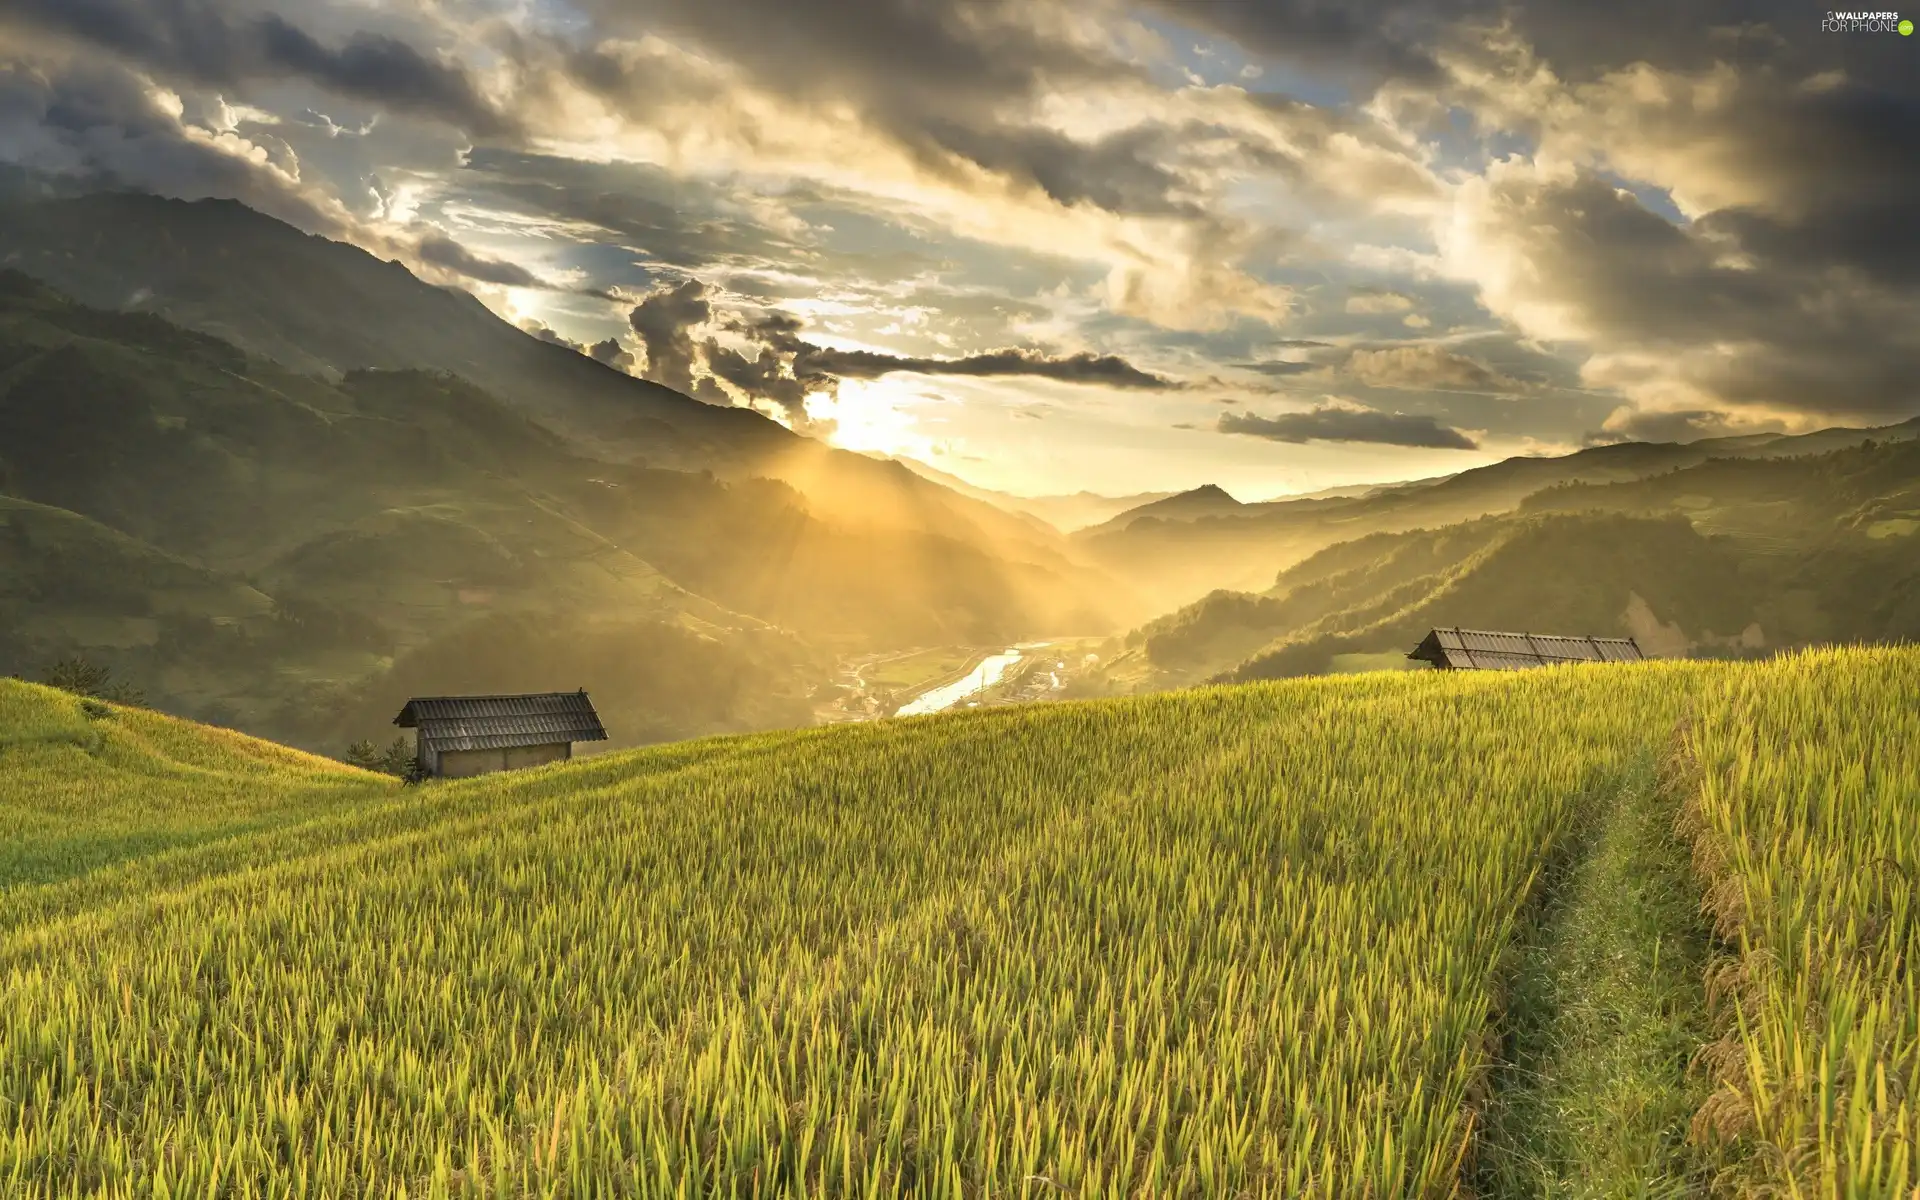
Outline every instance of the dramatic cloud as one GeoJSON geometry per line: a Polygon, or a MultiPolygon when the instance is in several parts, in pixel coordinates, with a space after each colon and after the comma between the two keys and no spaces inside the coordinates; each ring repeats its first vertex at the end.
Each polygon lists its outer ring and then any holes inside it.
{"type": "Polygon", "coordinates": [[[520,321],[520,329],[541,340],[564,347],[620,371],[633,374],[637,363],[636,357],[624,347],[618,339],[612,338],[590,345],[574,340],[534,318],[520,321]]]}
{"type": "Polygon", "coordinates": [[[477,253],[444,235],[437,234],[424,237],[418,245],[417,252],[420,260],[443,267],[472,280],[509,287],[548,289],[551,285],[524,267],[477,253]]]}
{"type": "Polygon", "coordinates": [[[695,392],[694,371],[697,361],[696,345],[691,330],[710,321],[712,311],[706,285],[698,280],[688,280],[676,286],[664,287],[650,295],[630,313],[630,324],[646,351],[645,378],[688,394],[695,392]]]}
{"type": "Polygon", "coordinates": [[[984,378],[1026,377],[1131,390],[1169,391],[1181,386],[1167,378],[1148,372],[1117,356],[1088,353],[1052,355],[1034,349],[1014,348],[952,358],[906,356],[821,346],[805,338],[805,323],[790,314],[774,311],[752,316],[716,316],[710,287],[698,279],[656,290],[631,312],[630,323],[648,351],[647,378],[704,398],[721,399],[707,379],[723,381],[751,400],[763,401],[797,416],[809,394],[835,394],[842,379],[875,379],[895,373],[984,378]],[[696,337],[696,330],[710,326],[744,344],[744,348],[723,343],[718,336],[696,337]],[[695,380],[701,369],[708,378],[695,380]]]}
{"type": "Polygon", "coordinates": [[[1303,374],[1322,369],[1321,364],[1309,361],[1272,360],[1268,361],[1234,364],[1241,369],[1271,376],[1280,377],[1303,374]]]}
{"type": "Polygon", "coordinates": [[[1432,416],[1390,413],[1342,404],[1326,404],[1310,410],[1265,417],[1254,414],[1222,413],[1216,426],[1221,433],[1246,435],[1273,441],[1298,444],[1313,442],[1364,443],[1415,448],[1477,450],[1479,444],[1460,431],[1440,424],[1432,416]]]}
{"type": "Polygon", "coordinates": [[[1425,42],[1434,35],[1439,14],[1461,5],[1415,4],[1386,4],[1357,8],[1313,0],[1268,0],[1257,5],[1240,0],[1150,0],[1155,7],[1180,20],[1212,29],[1261,54],[1360,80],[1394,77],[1419,81],[1436,81],[1440,72],[1425,42]]]}
{"type": "Polygon", "coordinates": [[[1489,305],[1537,336],[1584,343],[1594,348],[1582,371],[1589,386],[1615,389],[1649,409],[1679,411],[1746,409],[1752,415],[1804,414],[1817,419],[1873,419],[1912,413],[1920,369],[1920,311],[1912,289],[1884,284],[1827,256],[1808,253],[1805,232],[1789,240],[1791,254],[1746,235],[1757,216],[1705,214],[1684,228],[1649,212],[1632,197],[1588,173],[1559,175],[1512,169],[1470,190],[1472,258],[1456,249],[1457,261],[1481,280],[1489,305]]]}
{"type": "Polygon", "coordinates": [[[806,369],[845,378],[876,378],[896,372],[929,375],[988,377],[1022,376],[1127,389],[1168,390],[1178,386],[1169,379],[1144,371],[1118,356],[1086,353],[1055,357],[1029,350],[1009,349],[952,359],[903,357],[864,351],[832,350],[803,344],[800,353],[806,369]]]}
{"type": "Polygon", "coordinates": [[[359,221],[336,198],[303,182],[298,165],[284,146],[185,123],[178,97],[155,89],[151,83],[113,63],[13,57],[0,44],[0,159],[43,171],[111,186],[138,186],[182,199],[232,198],[310,232],[345,238],[358,232],[359,221]]]}
{"type": "Polygon", "coordinates": [[[1356,350],[1348,360],[1347,369],[1360,382],[1376,387],[1425,390],[1505,393],[1521,391],[1524,385],[1468,357],[1451,352],[1438,345],[1422,344],[1367,350],[1356,350]]]}
{"type": "Polygon", "coordinates": [[[761,347],[752,358],[710,339],[705,345],[707,366],[714,376],[730,384],[748,397],[777,406],[789,414],[798,414],[804,411],[805,398],[812,392],[830,390],[837,381],[823,376],[795,375],[791,360],[769,347],[761,347]]]}
{"type": "Polygon", "coordinates": [[[301,77],[335,93],[401,111],[435,116],[480,135],[501,135],[515,130],[517,123],[486,100],[468,69],[430,57],[406,42],[379,33],[355,32],[337,46],[327,46],[299,25],[274,12],[237,13],[215,0],[10,0],[0,11],[0,29],[11,23],[91,44],[175,80],[214,87],[301,77]]]}
{"type": "Polygon", "coordinates": [[[1647,61],[1609,67],[1565,50],[1580,67],[1544,61],[1541,48],[1519,42],[1494,43],[1458,71],[1457,102],[1488,126],[1518,130],[1539,144],[1534,155],[1498,160],[1462,184],[1436,229],[1448,270],[1475,284],[1486,307],[1531,337],[1586,346],[1585,384],[1623,395],[1646,413],[1730,412],[1740,425],[1879,420],[1913,413],[1920,362],[1920,237],[1920,162],[1886,149],[1920,140],[1920,84],[1901,38],[1799,32],[1816,14],[1762,10],[1787,38],[1687,39],[1687,59],[1652,51],[1647,61]]]}
{"type": "Polygon", "coordinates": [[[587,347],[583,344],[567,337],[537,320],[529,319],[520,322],[520,328],[524,331],[540,340],[564,347],[583,354],[587,353],[587,347]]]}
{"type": "Polygon", "coordinates": [[[586,347],[584,353],[603,364],[625,372],[632,373],[637,363],[635,356],[624,347],[618,339],[610,338],[586,347]]]}
{"type": "MultiPolygon", "coordinates": [[[[1897,420],[1920,411],[1920,81],[1910,39],[1817,33],[1818,13],[1781,0],[1637,0],[1591,10],[1541,0],[1390,0],[1365,11],[1320,0],[0,0],[0,162],[194,199],[232,196],[312,232],[352,241],[440,282],[463,282],[517,318],[509,288],[633,301],[541,305],[534,334],[719,404],[743,400],[798,426],[815,396],[870,407],[869,437],[955,438],[956,461],[1069,461],[1092,473],[1075,485],[1133,486],[1141,413],[1158,425],[1211,423],[1232,375],[1246,398],[1340,389],[1423,418],[1336,404],[1304,413],[1238,417],[1233,432],[1293,443],[1528,446],[1897,420]],[[1004,415],[1032,380],[1085,388],[1087,404],[1008,440],[1004,415]],[[961,378],[937,410],[899,398],[914,389],[841,385],[894,375],[961,378]]],[[[1268,450],[1225,439],[1176,439],[1154,455],[1218,455],[1220,463],[1273,463],[1268,450]]],[[[1185,458],[1157,487],[1219,477],[1211,463],[1185,458]]]]}
{"type": "Polygon", "coordinates": [[[1644,412],[1624,407],[1612,415],[1601,430],[1588,435],[1583,441],[1585,445],[1604,445],[1628,442],[1688,443],[1705,439],[1764,433],[1784,432],[1779,422],[1742,422],[1726,413],[1707,411],[1644,412]]]}

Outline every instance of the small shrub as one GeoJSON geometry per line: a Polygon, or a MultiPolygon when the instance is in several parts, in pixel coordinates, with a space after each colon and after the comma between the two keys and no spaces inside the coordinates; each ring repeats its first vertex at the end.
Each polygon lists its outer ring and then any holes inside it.
{"type": "Polygon", "coordinates": [[[420,782],[425,776],[420,770],[415,750],[405,737],[400,737],[384,748],[377,748],[372,741],[364,739],[351,743],[342,759],[348,763],[366,770],[391,775],[410,783],[420,782]]]}
{"type": "Polygon", "coordinates": [[[77,654],[54,662],[43,669],[39,682],[80,696],[128,706],[144,706],[146,701],[143,690],[131,684],[113,679],[111,670],[77,654]]]}

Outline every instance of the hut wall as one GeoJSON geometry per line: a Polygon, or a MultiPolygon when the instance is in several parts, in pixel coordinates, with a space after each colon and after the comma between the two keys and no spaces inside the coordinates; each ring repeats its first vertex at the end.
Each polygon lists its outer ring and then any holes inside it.
{"type": "Polygon", "coordinates": [[[566,743],[493,749],[446,751],[439,755],[439,776],[447,778],[464,778],[493,772],[537,766],[570,758],[571,745],[566,743]]]}
{"type": "Polygon", "coordinates": [[[559,743],[555,744],[510,748],[503,752],[503,769],[513,770],[566,760],[571,757],[571,743],[559,743]]]}

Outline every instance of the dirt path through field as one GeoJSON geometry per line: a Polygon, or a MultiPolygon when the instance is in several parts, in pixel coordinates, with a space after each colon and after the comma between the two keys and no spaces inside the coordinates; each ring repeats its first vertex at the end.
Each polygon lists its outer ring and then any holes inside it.
{"type": "Polygon", "coordinates": [[[1540,906],[1522,932],[1509,990],[1500,1066],[1495,1069],[1473,1176],[1474,1194],[1484,1198],[1673,1197],[1699,1195],[1703,1183],[1684,1143],[1689,1121],[1700,1101],[1699,1084],[1688,1077],[1689,1058],[1708,1036],[1701,979],[1708,946],[1685,851],[1673,833],[1673,804],[1658,793],[1650,760],[1626,771],[1611,795],[1599,794],[1583,826],[1573,831],[1544,882],[1540,906]]]}

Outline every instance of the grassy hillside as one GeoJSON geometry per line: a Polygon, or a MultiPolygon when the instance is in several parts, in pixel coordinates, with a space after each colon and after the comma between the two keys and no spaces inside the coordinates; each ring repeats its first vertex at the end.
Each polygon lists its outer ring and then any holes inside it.
{"type": "Polygon", "coordinates": [[[485,384],[520,410],[573,439],[622,447],[657,465],[694,468],[789,445],[795,436],[755,412],[706,405],[654,383],[638,380],[507,325],[466,292],[427,285],[403,267],[342,243],[307,235],[231,200],[184,202],[133,193],[100,193],[47,201],[7,202],[0,209],[0,257],[97,309],[136,307],[312,377],[335,377],[357,369],[449,371],[485,384]]]}
{"type": "Polygon", "coordinates": [[[984,1194],[1515,1195],[1574,1180],[1595,1194],[1767,1193],[1901,1195],[1914,1186],[1920,1017],[1904,967],[1920,944],[1900,879],[1920,870],[1920,776],[1890,746],[1913,736],[1920,653],[1826,653],[1759,664],[1663,664],[1492,675],[1371,675],[976,713],[669,746],[500,777],[402,791],[240,742],[180,748],[217,734],[115,709],[90,716],[56,693],[0,683],[0,804],[25,812],[61,780],[57,809],[103,843],[174,826],[198,799],[147,783],[194,772],[255,797],[196,818],[197,837],[155,852],[102,851],[93,869],[0,874],[0,1176],[17,1195],[306,1191],[329,1194],[984,1194]],[[1619,908],[1615,886],[1664,861],[1677,890],[1619,908]],[[1688,927],[1703,888],[1723,941],[1688,927]],[[1584,1077],[1609,1081],[1570,1102],[1543,1087],[1584,1077]],[[1685,1059],[1705,1039],[1710,1074],[1689,1076],[1685,1059]],[[1621,1021],[1587,1020],[1602,996],[1621,1021]]]}
{"type": "Polygon", "coordinates": [[[1529,498],[1556,488],[1574,505],[1612,484],[1628,490],[1636,480],[1669,475],[1718,460],[1748,461],[1763,476],[1774,461],[1825,455],[1869,441],[1911,442],[1920,435],[1920,420],[1884,429],[1834,429],[1801,436],[1765,435],[1674,444],[1627,443],[1593,448],[1558,457],[1519,457],[1434,480],[1240,506],[1209,489],[1130,512],[1075,535],[1076,544],[1095,561],[1155,588],[1166,609],[1178,608],[1218,589],[1264,591],[1274,576],[1327,548],[1373,535],[1428,530],[1522,510],[1529,498]]]}
{"type": "MultiPolygon", "coordinates": [[[[309,745],[335,747],[384,731],[396,689],[547,690],[580,682],[546,677],[578,657],[623,666],[605,685],[611,731],[621,744],[809,722],[805,694],[833,671],[825,643],[871,649],[1014,640],[1047,630],[1112,627],[1111,589],[1046,546],[1049,535],[989,508],[983,521],[919,494],[927,485],[896,464],[872,463],[858,490],[826,505],[777,480],[658,470],[588,457],[560,435],[456,375],[358,369],[332,381],[299,374],[152,315],[86,309],[16,272],[0,272],[0,566],[0,671],[28,674],[71,652],[108,662],[163,707],[309,745]],[[545,625],[546,645],[510,635],[471,655],[484,630],[545,625]],[[459,658],[463,669],[440,676],[419,668],[459,658]],[[551,641],[564,634],[574,639],[556,661],[551,641]]],[[[817,447],[768,464],[824,487],[817,447]]]]}
{"type": "Polygon", "coordinates": [[[1653,654],[1743,655],[1824,642],[1898,642],[1920,638],[1920,557],[1908,526],[1920,527],[1920,442],[1872,441],[1823,454],[1713,460],[1627,482],[1550,487],[1525,499],[1516,512],[1427,529],[1376,533],[1331,545],[1280,573],[1272,588],[1257,593],[1220,591],[1136,629],[1105,676],[1108,687],[1146,691],[1217,677],[1279,677],[1339,670],[1343,661],[1405,652],[1429,628],[1442,625],[1636,637],[1653,654]]]}
{"type": "MultiPolygon", "coordinates": [[[[212,727],[192,725],[141,709],[108,705],[19,681],[0,681],[0,818],[9,834],[0,845],[0,895],[18,901],[36,885],[100,877],[106,868],[131,862],[161,863],[189,848],[260,833],[359,805],[395,791],[393,781],[281,746],[212,727]]],[[[23,910],[0,902],[0,934],[18,928],[23,910]]]]}
{"type": "Polygon", "coordinates": [[[28,203],[0,201],[0,259],[100,310],[135,310],[157,327],[186,327],[281,366],[300,379],[333,379],[367,369],[389,375],[454,375],[486,389],[490,402],[542,427],[575,454],[626,466],[712,472],[726,480],[778,478],[802,492],[810,511],[826,522],[938,539],[1049,573],[1034,584],[1120,608],[1128,590],[1119,581],[1091,574],[1048,527],[925,480],[901,465],[835,449],[792,432],[752,410],[704,403],[525,333],[502,320],[465,291],[428,285],[397,263],[383,262],[356,247],[311,236],[231,201],[183,202],[130,193],[104,193],[28,203]]]}

